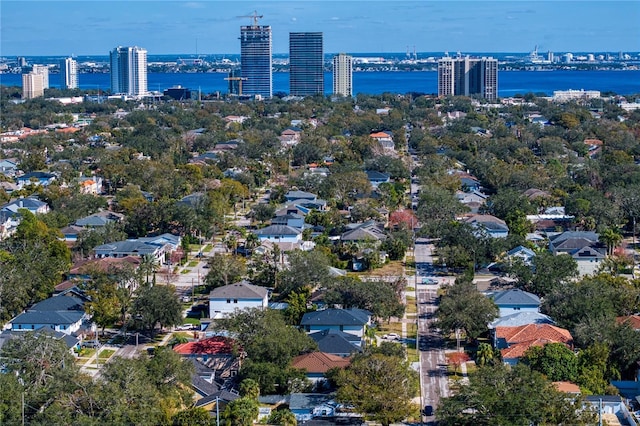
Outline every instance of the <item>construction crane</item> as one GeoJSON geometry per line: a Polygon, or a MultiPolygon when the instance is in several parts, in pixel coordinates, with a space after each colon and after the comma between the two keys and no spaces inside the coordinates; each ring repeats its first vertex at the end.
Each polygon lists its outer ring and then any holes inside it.
{"type": "Polygon", "coordinates": [[[252,15],[247,15],[237,16],[237,18],[251,18],[253,23],[252,27],[258,27],[258,19],[262,19],[263,17],[263,15],[258,15],[256,10],[255,12],[255,9],[252,15]]]}
{"type": "Polygon", "coordinates": [[[231,77],[228,77],[224,78],[224,80],[229,81],[238,81],[238,96],[242,96],[242,82],[248,80],[248,78],[244,77],[235,76],[231,77]]]}

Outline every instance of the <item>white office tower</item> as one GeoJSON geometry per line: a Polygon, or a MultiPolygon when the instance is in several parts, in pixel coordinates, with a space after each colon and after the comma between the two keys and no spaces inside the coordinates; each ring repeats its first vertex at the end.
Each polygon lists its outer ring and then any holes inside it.
{"type": "Polygon", "coordinates": [[[140,96],[148,93],[147,86],[147,50],[141,48],[136,46],[130,47],[124,47],[118,46],[110,52],[111,86],[111,90],[113,94],[123,94],[131,96],[140,96]]]}
{"type": "Polygon", "coordinates": [[[23,91],[22,96],[23,99],[32,99],[36,97],[44,96],[44,78],[43,74],[37,73],[31,72],[26,74],[22,74],[22,87],[23,91]]]}
{"type": "Polygon", "coordinates": [[[61,88],[64,89],[69,89],[78,88],[77,62],[73,59],[69,57],[62,60],[60,64],[61,88]]]}
{"type": "Polygon", "coordinates": [[[347,97],[351,97],[353,95],[352,72],[352,56],[342,53],[333,57],[333,94],[347,97]]]}
{"type": "Polygon", "coordinates": [[[39,74],[43,76],[43,88],[48,90],[49,86],[49,70],[47,65],[33,65],[32,70],[33,73],[39,74]]]}

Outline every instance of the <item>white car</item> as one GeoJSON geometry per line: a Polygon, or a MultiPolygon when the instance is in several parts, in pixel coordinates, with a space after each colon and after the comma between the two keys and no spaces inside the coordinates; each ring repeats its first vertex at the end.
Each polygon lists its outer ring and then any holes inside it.
{"type": "Polygon", "coordinates": [[[400,340],[400,335],[399,335],[396,333],[391,333],[383,335],[383,339],[390,340],[400,340]]]}

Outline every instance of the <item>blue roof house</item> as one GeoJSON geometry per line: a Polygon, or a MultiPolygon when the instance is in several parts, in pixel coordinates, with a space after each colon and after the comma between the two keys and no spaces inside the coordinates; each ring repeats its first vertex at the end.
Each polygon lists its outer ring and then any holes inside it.
{"type": "Polygon", "coordinates": [[[12,331],[25,331],[38,330],[45,327],[48,327],[55,331],[70,334],[79,330],[84,320],[88,318],[84,310],[84,303],[81,299],[70,296],[60,295],[62,296],[55,296],[37,303],[21,314],[17,316],[10,322],[12,331]]]}

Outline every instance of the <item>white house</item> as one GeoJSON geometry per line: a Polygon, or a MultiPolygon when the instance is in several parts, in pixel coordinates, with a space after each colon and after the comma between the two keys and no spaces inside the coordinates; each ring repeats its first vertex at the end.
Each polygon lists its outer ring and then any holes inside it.
{"type": "Polygon", "coordinates": [[[499,309],[499,316],[502,317],[516,313],[529,312],[539,312],[540,302],[541,304],[539,297],[534,294],[518,289],[509,289],[509,290],[493,292],[487,294],[494,302],[499,309]]]}
{"type": "Polygon", "coordinates": [[[257,308],[266,309],[268,305],[268,292],[267,288],[250,284],[249,282],[243,280],[237,283],[216,288],[210,292],[209,299],[209,317],[213,319],[219,319],[229,315],[237,309],[242,309],[257,308]]]}
{"type": "Polygon", "coordinates": [[[45,327],[49,327],[55,331],[69,334],[77,332],[81,327],[83,322],[87,317],[84,308],[84,302],[76,297],[61,295],[46,299],[34,305],[21,314],[17,316],[10,322],[12,331],[31,331],[40,329],[45,327]]]}
{"type": "Polygon", "coordinates": [[[302,240],[302,231],[287,225],[271,225],[253,232],[256,234],[261,242],[265,240],[276,243],[300,243],[302,240]]]}

